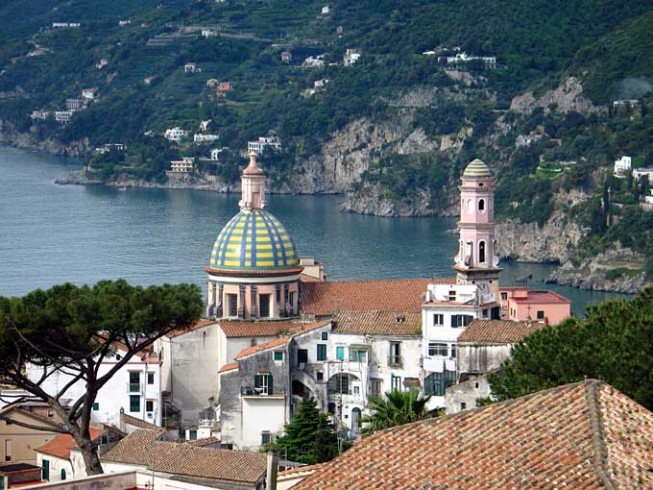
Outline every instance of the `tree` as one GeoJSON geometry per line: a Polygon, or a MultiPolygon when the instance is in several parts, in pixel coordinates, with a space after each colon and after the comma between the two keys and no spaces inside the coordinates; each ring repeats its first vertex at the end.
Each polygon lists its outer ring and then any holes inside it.
{"type": "MultiPolygon", "coordinates": [[[[78,287],[71,284],[55,286],[48,290],[36,290],[21,298],[0,297],[0,382],[17,386],[50,405],[61,421],[57,431],[71,435],[81,450],[88,475],[102,473],[96,446],[92,443],[89,431],[92,407],[99,391],[135,354],[148,348],[159,338],[171,330],[190,327],[201,316],[202,300],[199,287],[189,284],[142,287],[132,286],[123,280],[98,282],[95,286],[78,287]],[[71,377],[58,393],[45,392],[44,385],[57,370],[71,377]],[[115,343],[123,344],[125,351],[120,359],[107,373],[99,373],[103,360],[115,354],[115,343]],[[71,387],[82,382],[87,389],[81,397],[71,400],[69,405],[63,402],[71,387]],[[40,368],[42,373],[38,379],[28,376],[25,368],[29,364],[40,368]]],[[[45,428],[13,420],[15,424],[38,430],[45,428]]]]}
{"type": "Polygon", "coordinates": [[[531,334],[515,346],[512,358],[503,363],[500,374],[490,374],[489,379],[493,395],[499,400],[506,400],[560,385],[590,378],[602,379],[649,409],[653,409],[653,357],[650,352],[653,341],[653,288],[647,288],[640,291],[632,301],[621,299],[612,300],[589,308],[586,320],[571,318],[556,327],[547,327],[531,334]]]}
{"type": "Polygon", "coordinates": [[[431,397],[430,395],[421,398],[417,390],[410,390],[405,392],[398,391],[386,392],[384,399],[380,397],[371,400],[369,407],[371,414],[365,416],[360,420],[364,424],[363,435],[370,435],[376,431],[399,425],[401,425],[436,416],[439,414],[439,410],[429,411],[426,406],[431,397]]]}
{"type": "Polygon", "coordinates": [[[337,435],[334,427],[325,414],[320,411],[315,400],[308,398],[303,398],[298,411],[290,423],[285,425],[285,434],[277,439],[275,446],[280,453],[289,460],[308,464],[314,464],[332,460],[338,453],[338,444],[337,435]]]}

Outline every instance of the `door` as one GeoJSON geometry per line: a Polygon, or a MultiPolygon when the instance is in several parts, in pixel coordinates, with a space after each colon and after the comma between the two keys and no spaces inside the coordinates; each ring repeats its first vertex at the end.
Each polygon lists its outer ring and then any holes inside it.
{"type": "Polygon", "coordinates": [[[44,459],[42,463],[43,463],[43,480],[49,480],[50,463],[49,460],[44,459]]]}

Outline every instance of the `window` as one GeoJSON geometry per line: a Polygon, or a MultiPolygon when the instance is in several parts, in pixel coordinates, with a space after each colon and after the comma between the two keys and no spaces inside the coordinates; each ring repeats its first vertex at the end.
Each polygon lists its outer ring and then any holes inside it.
{"type": "Polygon", "coordinates": [[[470,324],[474,317],[471,315],[452,315],[451,318],[451,328],[465,327],[469,325],[470,324]]]}
{"type": "Polygon", "coordinates": [[[298,363],[307,363],[308,361],[308,353],[307,349],[298,349],[297,353],[297,357],[298,363]]]}
{"type": "Polygon", "coordinates": [[[401,365],[401,342],[390,342],[390,348],[389,365],[401,365]]]}
{"type": "Polygon", "coordinates": [[[351,375],[344,373],[340,373],[333,376],[329,379],[327,388],[329,394],[351,394],[350,385],[351,387],[351,381],[355,381],[358,379],[351,375]]]}
{"type": "Polygon", "coordinates": [[[433,317],[433,324],[436,325],[444,325],[444,315],[442,314],[434,314],[433,317]]]}
{"type": "Polygon", "coordinates": [[[480,241],[479,244],[479,262],[481,263],[485,263],[486,261],[486,242],[484,241],[480,241]]]}
{"type": "Polygon", "coordinates": [[[317,360],[320,361],[325,361],[327,358],[327,348],[326,344],[318,344],[317,347],[317,360]]]}
{"type": "Polygon", "coordinates": [[[290,309],[293,314],[294,312],[295,298],[295,294],[294,292],[290,292],[288,301],[290,305],[290,309]]]}
{"type": "Polygon", "coordinates": [[[60,472],[60,476],[62,481],[66,480],[66,470],[62,468],[60,472]]]}
{"type": "Polygon", "coordinates": [[[49,476],[50,464],[49,460],[43,459],[42,463],[43,465],[42,469],[43,467],[42,476],[43,480],[49,480],[49,476]]]}
{"type": "Polygon", "coordinates": [[[325,341],[328,340],[328,332],[322,332],[321,335],[321,340],[325,341]]]}
{"type": "Polygon", "coordinates": [[[466,410],[466,404],[465,402],[461,402],[461,410],[466,410]]]}
{"type": "Polygon", "coordinates": [[[370,385],[369,383],[370,390],[370,394],[373,396],[381,396],[382,392],[382,380],[373,378],[374,379],[370,379],[370,385]]]}
{"type": "Polygon", "coordinates": [[[401,391],[401,378],[402,377],[398,376],[391,375],[391,391],[401,391]]]}
{"type": "Polygon", "coordinates": [[[507,300],[507,292],[502,292],[500,293],[501,295],[501,300],[507,300]]]}
{"type": "Polygon", "coordinates": [[[6,439],[5,442],[5,462],[11,462],[12,460],[12,450],[13,448],[11,439],[6,439]]]}
{"type": "Polygon", "coordinates": [[[317,377],[317,381],[319,382],[323,382],[324,378],[324,375],[322,371],[319,371],[316,373],[317,377]]]}
{"type": "Polygon", "coordinates": [[[442,373],[432,373],[424,379],[424,391],[426,395],[444,396],[446,388],[456,383],[456,373],[453,371],[448,371],[446,370],[442,373]]]}
{"type": "Polygon", "coordinates": [[[272,441],[272,434],[268,431],[263,431],[261,434],[261,445],[265,445],[271,443],[272,441]]]}
{"type": "Polygon", "coordinates": [[[152,400],[146,400],[146,406],[145,411],[148,412],[154,412],[154,401],[152,400]]]}
{"type": "Polygon", "coordinates": [[[336,349],[336,359],[339,360],[344,360],[345,356],[345,348],[342,346],[337,346],[336,349]]]}
{"type": "Polygon", "coordinates": [[[540,310],[538,310],[537,313],[537,319],[540,320],[544,319],[545,317],[544,311],[540,310]]]}
{"type": "Polygon", "coordinates": [[[189,432],[189,440],[197,440],[197,430],[195,429],[190,429],[189,432]]]}
{"type": "Polygon", "coordinates": [[[456,344],[452,344],[451,347],[451,358],[455,359],[457,356],[457,346],[456,344]]]}
{"type": "Polygon", "coordinates": [[[255,391],[259,394],[265,395],[269,395],[273,394],[273,378],[271,374],[266,373],[264,374],[259,374],[255,375],[255,391]]]}
{"type": "Polygon", "coordinates": [[[129,392],[139,392],[140,390],[140,372],[136,371],[132,371],[130,372],[129,373],[129,392]]]}
{"type": "Polygon", "coordinates": [[[52,410],[48,410],[47,413],[48,418],[53,418],[54,416],[54,411],[52,410]]]}
{"type": "Polygon", "coordinates": [[[266,318],[270,317],[270,306],[271,294],[259,294],[259,317],[266,318]]]}
{"type": "Polygon", "coordinates": [[[283,351],[275,351],[274,354],[274,361],[283,361],[283,351]]]}
{"type": "Polygon", "coordinates": [[[483,309],[482,312],[482,317],[484,318],[488,318],[489,310],[487,309],[483,309]]]}
{"type": "Polygon", "coordinates": [[[147,372],[147,384],[149,385],[153,385],[154,383],[155,377],[155,373],[153,372],[147,372]]]}
{"type": "Polygon", "coordinates": [[[94,402],[92,406],[92,410],[95,411],[99,411],[99,402],[94,402]]]}
{"type": "Polygon", "coordinates": [[[365,350],[357,349],[350,348],[349,353],[349,360],[352,362],[365,363],[367,358],[367,353],[365,350]]]}
{"type": "Polygon", "coordinates": [[[360,394],[360,386],[353,386],[353,394],[358,395],[360,394]]]}
{"type": "Polygon", "coordinates": [[[485,210],[485,200],[483,199],[479,199],[478,204],[478,209],[480,212],[484,212],[485,210]]]}
{"type": "Polygon", "coordinates": [[[442,343],[430,342],[428,345],[428,354],[430,357],[435,356],[444,356],[444,357],[448,356],[448,344],[442,343]]]}
{"type": "Polygon", "coordinates": [[[456,290],[450,290],[449,293],[449,301],[456,301],[456,290]]]}
{"type": "Polygon", "coordinates": [[[238,298],[236,294],[226,294],[227,299],[226,304],[227,302],[227,315],[231,317],[237,317],[238,313],[238,298]]]}
{"type": "Polygon", "coordinates": [[[129,409],[130,412],[140,412],[140,395],[130,395],[129,398],[130,402],[129,409]]]}

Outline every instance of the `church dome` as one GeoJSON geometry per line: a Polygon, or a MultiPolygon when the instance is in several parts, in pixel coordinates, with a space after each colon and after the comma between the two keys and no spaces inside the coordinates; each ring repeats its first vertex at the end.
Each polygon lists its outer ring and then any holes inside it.
{"type": "Polygon", "coordinates": [[[479,159],[475,159],[466,167],[463,173],[463,177],[491,177],[491,174],[487,165],[483,161],[479,159]]]}
{"type": "Polygon", "coordinates": [[[249,211],[242,211],[235,216],[226,224],[217,237],[211,253],[209,268],[221,271],[248,272],[282,271],[299,268],[299,258],[293,242],[285,227],[270,213],[261,209],[256,209],[249,211]]]}

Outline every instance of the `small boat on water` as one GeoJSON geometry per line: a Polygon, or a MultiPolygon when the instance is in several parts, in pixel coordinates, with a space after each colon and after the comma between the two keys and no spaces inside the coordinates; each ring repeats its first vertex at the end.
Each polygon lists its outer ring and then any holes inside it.
{"type": "Polygon", "coordinates": [[[127,187],[123,187],[125,186],[118,188],[118,191],[123,192],[127,190],[127,187]]]}

